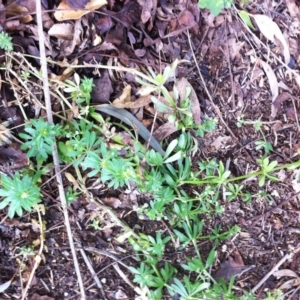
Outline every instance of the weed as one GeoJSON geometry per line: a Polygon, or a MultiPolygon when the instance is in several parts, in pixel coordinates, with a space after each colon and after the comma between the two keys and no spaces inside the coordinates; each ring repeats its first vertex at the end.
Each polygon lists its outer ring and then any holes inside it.
{"type": "Polygon", "coordinates": [[[66,192],[66,199],[67,205],[70,205],[72,201],[76,201],[77,199],[80,194],[81,193],[75,192],[70,186],[66,192]]]}
{"type": "Polygon", "coordinates": [[[0,196],[5,197],[0,204],[0,210],[9,205],[8,213],[8,217],[13,218],[16,212],[18,216],[22,216],[24,210],[31,212],[35,205],[41,202],[41,196],[39,187],[35,183],[32,178],[26,175],[21,178],[20,172],[15,173],[13,179],[5,175],[1,175],[1,183],[0,196]]]}
{"type": "Polygon", "coordinates": [[[205,8],[209,9],[212,13],[212,14],[216,16],[220,13],[222,9],[226,8],[230,8],[233,3],[233,0],[199,0],[198,3],[198,4],[201,9],[205,9],[205,8]]]}
{"type": "Polygon", "coordinates": [[[39,120],[30,120],[30,123],[25,125],[25,133],[21,133],[18,135],[26,141],[21,147],[22,150],[28,150],[27,155],[29,157],[35,157],[39,167],[48,159],[48,155],[52,153],[52,147],[54,143],[54,139],[62,133],[62,127],[59,125],[53,125],[49,123],[42,118],[37,119],[39,120]]]}
{"type": "Polygon", "coordinates": [[[75,82],[74,82],[70,80],[66,80],[65,83],[66,86],[64,90],[67,93],[71,93],[71,97],[73,101],[74,101],[78,104],[83,103],[87,104],[88,106],[90,105],[91,95],[92,89],[94,85],[93,83],[93,79],[88,79],[90,78],[84,77],[81,81],[79,75],[75,72],[74,78],[75,82]]]}
{"type": "MultiPolygon", "coordinates": [[[[149,299],[161,299],[167,292],[170,296],[188,300],[197,299],[237,299],[232,291],[233,279],[229,284],[215,281],[209,273],[216,259],[216,248],[223,241],[231,237],[241,230],[237,225],[225,230],[219,226],[214,227],[209,234],[203,235],[204,221],[203,215],[207,217],[224,212],[224,205],[220,203],[220,194],[228,202],[238,198],[248,203],[255,196],[244,190],[244,185],[239,181],[252,177],[256,177],[261,188],[267,180],[276,181],[275,173],[284,168],[298,168],[300,161],[288,165],[278,166],[276,161],[270,161],[266,155],[272,150],[271,144],[267,142],[261,128],[263,123],[259,120],[255,122],[240,120],[240,125],[247,124],[253,125],[256,130],[261,133],[263,140],[256,143],[257,150],[264,149],[265,155],[257,161],[261,168],[255,172],[235,177],[225,167],[222,161],[216,159],[201,161],[192,166],[191,157],[199,147],[195,136],[203,137],[206,133],[215,130],[217,123],[216,119],[205,117],[201,125],[195,126],[191,112],[190,89],[186,90],[185,97],[180,102],[178,92],[174,86],[171,94],[164,85],[173,75],[177,65],[176,61],[172,66],[166,67],[163,74],[156,74],[149,68],[150,76],[140,74],[136,81],[153,93],[152,100],[157,111],[168,112],[168,119],[180,130],[179,137],[169,142],[165,152],[156,140],[151,140],[150,132],[127,111],[107,105],[90,107],[90,95],[93,85],[92,80],[87,78],[80,79],[78,75],[74,75],[75,82],[69,81],[64,82],[64,90],[81,110],[78,120],[64,126],[50,124],[41,119],[32,121],[25,126],[25,133],[19,135],[26,141],[22,147],[30,157],[36,157],[39,168],[45,163],[51,153],[54,139],[58,140],[60,160],[73,165],[78,173],[82,171],[89,177],[99,177],[101,181],[109,187],[116,189],[134,185],[141,193],[146,193],[150,200],[142,207],[135,208],[139,216],[155,220],[166,220],[170,228],[169,235],[159,232],[154,235],[135,234],[128,239],[140,259],[140,264],[137,268],[129,267],[134,276],[134,281],[147,290],[149,299]],[[180,267],[184,275],[177,279],[178,270],[168,262],[162,263],[166,248],[170,244],[171,236],[175,248],[181,250],[189,246],[194,248],[195,256],[192,260],[188,256],[180,267]],[[107,121],[97,111],[104,112],[119,119],[128,125],[133,125],[133,148],[122,144],[122,140],[107,121]],[[210,241],[212,248],[207,258],[203,259],[198,242],[203,239],[210,241]],[[150,142],[151,150],[147,150],[138,140],[138,135],[150,142]],[[182,187],[186,184],[199,189],[189,193],[185,192],[182,187]],[[100,126],[88,121],[88,116],[99,122],[100,126]],[[111,146],[107,141],[112,139],[119,144],[111,146]]],[[[35,181],[26,176],[21,179],[17,172],[13,178],[2,176],[2,187],[0,195],[6,197],[0,204],[0,209],[10,204],[8,216],[13,217],[14,213],[21,215],[23,209],[31,211],[34,205],[40,201],[40,193],[35,181]]],[[[199,1],[200,7],[210,8],[215,15],[223,8],[229,7],[233,1],[199,1]]],[[[78,197],[78,193],[69,188],[66,193],[67,204],[78,197]]],[[[99,220],[94,219],[92,227],[101,231],[99,220]]],[[[71,107],[64,95],[60,93],[60,97],[71,107]]],[[[255,299],[249,294],[247,299],[255,299]]]]}
{"type": "Polygon", "coordinates": [[[13,49],[12,39],[6,32],[2,31],[0,34],[0,48],[4,50],[5,51],[12,51],[13,49]]]}

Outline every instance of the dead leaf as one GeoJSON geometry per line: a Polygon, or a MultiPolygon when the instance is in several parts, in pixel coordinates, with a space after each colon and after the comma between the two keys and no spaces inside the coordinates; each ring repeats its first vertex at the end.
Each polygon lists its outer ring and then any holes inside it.
{"type": "Polygon", "coordinates": [[[91,94],[91,98],[93,103],[109,103],[111,94],[112,94],[113,90],[112,85],[109,74],[107,70],[105,70],[102,74],[101,72],[101,77],[97,79],[96,80],[95,78],[93,82],[95,86],[94,86],[91,94]]]}
{"type": "Polygon", "coordinates": [[[139,5],[143,8],[142,9],[141,19],[144,25],[151,17],[151,11],[153,7],[153,0],[138,0],[139,5]]]}
{"type": "Polygon", "coordinates": [[[105,205],[115,208],[119,208],[122,204],[122,203],[118,198],[112,197],[106,197],[108,198],[103,198],[102,200],[105,205]]]}
{"type": "Polygon", "coordinates": [[[112,103],[113,106],[119,108],[124,108],[126,107],[126,103],[129,103],[131,100],[131,87],[132,86],[128,85],[123,89],[122,95],[121,93],[120,97],[116,98],[112,103]]]}
{"type": "Polygon", "coordinates": [[[13,136],[10,131],[10,129],[5,127],[4,125],[0,124],[0,146],[3,145],[7,144],[11,144],[11,140],[13,136]]]}
{"type": "Polygon", "coordinates": [[[279,93],[279,89],[277,79],[275,74],[270,65],[263,61],[259,59],[258,62],[263,68],[267,76],[269,83],[272,95],[272,100],[271,115],[271,119],[274,119],[277,113],[277,109],[274,105],[274,102],[277,97],[279,93]]]}
{"type": "Polygon", "coordinates": [[[128,297],[125,293],[125,292],[119,289],[115,294],[115,299],[118,300],[127,300],[128,298],[128,297]]]}
{"type": "Polygon", "coordinates": [[[81,7],[81,9],[85,8],[85,5],[90,1],[88,0],[65,0],[65,1],[71,8],[76,9],[80,9],[81,7]]]}
{"type": "Polygon", "coordinates": [[[32,295],[29,299],[30,300],[53,300],[55,299],[46,295],[42,296],[41,296],[38,294],[36,293],[32,295]]]}
{"type": "Polygon", "coordinates": [[[218,137],[214,140],[215,141],[211,143],[210,146],[214,147],[217,151],[218,150],[225,147],[228,142],[232,140],[233,139],[229,136],[220,136],[218,137]]]}
{"type": "Polygon", "coordinates": [[[78,19],[84,15],[101,7],[107,4],[107,0],[92,0],[86,4],[84,8],[86,9],[84,10],[75,10],[66,3],[65,2],[61,2],[57,8],[57,10],[54,14],[54,18],[55,17],[57,21],[74,20],[78,19]]]}
{"type": "Polygon", "coordinates": [[[273,104],[275,107],[275,108],[279,110],[281,108],[281,104],[286,101],[292,98],[291,94],[287,92],[282,92],[284,93],[279,94],[274,101],[273,104]]]}
{"type": "Polygon", "coordinates": [[[236,276],[240,274],[242,272],[250,268],[249,266],[245,266],[242,258],[239,252],[237,251],[233,252],[234,257],[229,256],[228,260],[222,263],[220,268],[216,273],[214,277],[217,280],[222,278],[226,281],[230,280],[232,276],[236,276]]]}
{"type": "Polygon", "coordinates": [[[285,282],[280,286],[279,285],[278,289],[283,290],[288,290],[286,289],[290,290],[293,287],[295,286],[299,286],[300,284],[300,279],[298,278],[296,279],[292,279],[285,282]]]}
{"type": "Polygon", "coordinates": [[[285,277],[292,277],[299,278],[297,274],[293,271],[289,269],[281,269],[283,270],[278,270],[273,273],[274,276],[278,278],[285,277]]]}
{"type": "Polygon", "coordinates": [[[291,16],[292,17],[296,17],[300,12],[299,8],[295,2],[295,0],[285,0],[285,2],[287,6],[289,12],[291,16]]]}
{"type": "Polygon", "coordinates": [[[280,41],[281,44],[283,48],[283,53],[284,59],[286,64],[289,64],[290,60],[290,53],[288,44],[285,39],[279,27],[278,26],[272,19],[265,15],[252,15],[261,33],[268,39],[272,42],[275,43],[275,38],[280,41]]]}
{"type": "Polygon", "coordinates": [[[20,5],[15,2],[8,6],[7,11],[7,16],[23,16],[19,19],[21,23],[28,23],[32,21],[33,19],[29,13],[29,10],[25,7],[21,5],[20,5]]]}
{"type": "Polygon", "coordinates": [[[62,23],[58,24],[54,24],[49,30],[48,33],[50,36],[54,36],[54,37],[68,40],[72,40],[73,39],[74,31],[74,27],[72,24],[68,23],[62,23]]]}
{"type": "Polygon", "coordinates": [[[178,19],[178,23],[179,27],[185,26],[189,27],[193,27],[195,24],[195,20],[194,16],[191,12],[187,10],[184,10],[179,14],[178,19]]]}
{"type": "Polygon", "coordinates": [[[11,284],[12,283],[11,280],[8,281],[0,285],[0,293],[3,293],[8,287],[9,289],[9,287],[11,284]]]}
{"type": "Polygon", "coordinates": [[[153,134],[153,135],[158,141],[162,141],[163,140],[170,135],[178,130],[174,125],[174,123],[168,122],[159,127],[153,134]]]}

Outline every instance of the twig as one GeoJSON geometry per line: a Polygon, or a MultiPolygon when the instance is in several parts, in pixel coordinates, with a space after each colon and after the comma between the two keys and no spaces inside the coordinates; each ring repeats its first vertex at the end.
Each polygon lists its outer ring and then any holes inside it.
{"type": "Polygon", "coordinates": [[[97,275],[86,254],[84,250],[80,246],[80,248],[79,250],[90,272],[94,280],[94,281],[98,287],[101,293],[104,300],[108,299],[106,298],[103,286],[101,282],[97,276],[97,275]]]}
{"type": "Polygon", "coordinates": [[[22,300],[23,300],[26,298],[27,294],[32,282],[34,274],[38,267],[41,261],[41,257],[44,246],[44,239],[43,222],[42,222],[40,206],[38,205],[35,206],[38,214],[39,223],[40,237],[40,246],[38,254],[35,257],[35,262],[30,274],[28,281],[26,285],[25,289],[22,294],[22,300]]]}
{"type": "MultiPolygon", "coordinates": [[[[77,257],[76,252],[74,245],[72,233],[70,225],[65,194],[64,192],[63,185],[62,177],[60,172],[60,168],[57,147],[56,141],[54,141],[53,148],[53,160],[55,168],[56,177],[58,185],[59,194],[64,215],[65,224],[69,241],[75,269],[77,277],[81,295],[81,299],[84,300],[86,299],[84,287],[77,257]]],[[[42,75],[44,94],[45,101],[46,107],[47,118],[49,123],[53,125],[53,119],[50,96],[48,76],[47,69],[47,63],[45,51],[45,40],[44,36],[43,27],[41,5],[41,1],[36,0],[36,7],[38,31],[39,38],[40,58],[42,75]]]]}
{"type": "Polygon", "coordinates": [[[287,254],[271,269],[259,282],[252,290],[253,293],[255,293],[268,279],[274,272],[278,270],[281,265],[286,261],[292,259],[294,255],[295,254],[300,251],[300,246],[299,246],[292,252],[287,254]]]}
{"type": "Polygon", "coordinates": [[[293,199],[300,194],[300,192],[297,192],[288,198],[284,200],[274,207],[273,207],[267,211],[260,215],[256,216],[246,219],[246,222],[250,222],[251,220],[251,225],[255,224],[259,218],[263,217],[268,215],[276,209],[279,208],[293,199]]]}
{"type": "Polygon", "coordinates": [[[85,250],[96,254],[99,255],[103,255],[108,257],[114,260],[119,263],[123,266],[128,269],[128,266],[124,263],[117,257],[111,253],[107,251],[92,247],[84,247],[85,250]]]}
{"type": "MultiPolygon", "coordinates": [[[[226,48],[226,54],[225,56],[227,60],[227,63],[229,71],[231,84],[231,95],[232,109],[234,110],[236,109],[235,96],[235,89],[233,77],[232,70],[232,68],[230,60],[229,47],[228,42],[229,41],[225,42],[226,48]]],[[[226,19],[225,21],[225,35],[226,37],[228,33],[229,35],[229,31],[228,28],[229,26],[226,19]]]]}

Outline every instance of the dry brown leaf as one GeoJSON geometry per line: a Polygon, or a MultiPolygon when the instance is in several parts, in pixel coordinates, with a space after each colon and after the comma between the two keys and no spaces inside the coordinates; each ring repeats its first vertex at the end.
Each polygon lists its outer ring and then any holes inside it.
{"type": "Polygon", "coordinates": [[[299,8],[295,2],[295,0],[285,0],[288,10],[291,16],[292,17],[296,17],[300,12],[299,8]]]}
{"type": "Polygon", "coordinates": [[[85,5],[85,10],[75,10],[70,7],[67,3],[61,2],[57,8],[57,10],[54,14],[54,18],[55,17],[57,21],[74,20],[78,19],[84,15],[101,7],[107,4],[107,0],[92,0],[85,5]]]}
{"type": "Polygon", "coordinates": [[[15,2],[8,6],[7,11],[7,16],[15,16],[22,15],[24,16],[20,17],[20,22],[23,23],[28,23],[32,21],[33,19],[29,13],[29,9],[23,6],[18,4],[15,2]],[[27,14],[29,15],[26,15],[27,14]]]}
{"type": "Polygon", "coordinates": [[[122,203],[118,198],[112,197],[109,197],[101,199],[105,205],[107,205],[111,207],[116,208],[120,207],[122,204],[122,203]]]}
{"type": "Polygon", "coordinates": [[[287,65],[290,61],[290,53],[288,44],[285,39],[279,27],[278,26],[272,19],[265,15],[252,15],[252,16],[256,22],[257,25],[262,34],[268,39],[274,43],[275,43],[275,38],[281,42],[283,49],[283,54],[285,62],[287,65]]]}
{"type": "Polygon", "coordinates": [[[66,3],[72,8],[77,9],[81,9],[79,8],[83,9],[85,6],[89,1],[90,0],[65,0],[66,3]]]}
{"type": "Polygon", "coordinates": [[[49,29],[48,33],[50,36],[54,36],[54,37],[68,40],[72,40],[74,35],[74,27],[72,24],[68,23],[61,23],[59,24],[55,24],[49,29]]]}
{"type": "Polygon", "coordinates": [[[232,140],[233,139],[229,136],[220,136],[218,137],[209,145],[212,146],[217,150],[218,150],[225,147],[228,142],[232,140]]]}
{"type": "Polygon", "coordinates": [[[125,292],[119,289],[115,294],[115,299],[118,300],[125,300],[129,299],[127,295],[126,296],[125,292]]]}
{"type": "Polygon", "coordinates": [[[109,74],[107,70],[105,70],[102,74],[101,72],[101,77],[93,81],[94,85],[91,95],[92,102],[95,103],[109,103],[111,94],[112,94],[113,90],[111,80],[109,74]]]}
{"type": "Polygon", "coordinates": [[[173,123],[169,122],[168,122],[159,127],[153,134],[153,135],[158,141],[162,141],[163,140],[170,135],[178,130],[174,125],[173,123]]]}
{"type": "Polygon", "coordinates": [[[139,5],[143,8],[142,9],[141,19],[144,25],[151,17],[151,11],[153,7],[153,0],[138,0],[139,5]]]}
{"type": "Polygon", "coordinates": [[[222,263],[220,268],[216,273],[214,277],[217,280],[222,278],[226,281],[229,281],[233,275],[234,276],[239,275],[240,273],[250,267],[245,266],[242,258],[239,252],[237,251],[233,252],[234,257],[229,256],[228,260],[222,263]]]}
{"type": "Polygon", "coordinates": [[[274,102],[278,96],[279,92],[279,89],[277,79],[275,74],[270,65],[263,61],[259,59],[258,62],[263,68],[267,76],[269,83],[272,95],[272,101],[271,114],[271,118],[274,119],[277,113],[278,109],[274,106],[274,102]]]}
{"type": "Polygon", "coordinates": [[[112,103],[113,106],[119,108],[125,108],[127,103],[130,103],[131,99],[131,87],[132,86],[128,85],[123,89],[122,95],[121,93],[120,97],[116,98],[112,103]]]}
{"type": "Polygon", "coordinates": [[[283,270],[278,270],[273,273],[274,276],[278,278],[285,277],[292,277],[299,278],[297,274],[293,271],[289,269],[281,269],[283,270]]]}
{"type": "Polygon", "coordinates": [[[280,286],[277,288],[281,290],[285,290],[289,289],[289,291],[292,287],[297,286],[299,286],[300,284],[300,279],[299,278],[295,279],[292,279],[285,282],[280,286]]]}
{"type": "Polygon", "coordinates": [[[63,52],[65,56],[72,54],[75,48],[75,47],[80,45],[80,47],[85,46],[80,43],[82,42],[81,38],[83,31],[82,20],[84,19],[77,19],[74,26],[74,31],[72,40],[66,48],[65,46],[64,52],[63,52]]]}
{"type": "Polygon", "coordinates": [[[191,90],[189,97],[190,100],[192,104],[192,112],[194,119],[194,121],[196,125],[200,125],[201,121],[201,113],[199,101],[195,92],[195,91],[189,82],[184,78],[182,78],[176,82],[176,87],[179,93],[180,98],[181,102],[184,98],[186,91],[187,88],[190,88],[191,90]]]}

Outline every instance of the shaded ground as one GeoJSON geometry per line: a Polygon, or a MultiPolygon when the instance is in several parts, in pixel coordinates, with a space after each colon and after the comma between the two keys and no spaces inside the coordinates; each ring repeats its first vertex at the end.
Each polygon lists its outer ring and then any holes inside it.
{"type": "MultiPolygon", "coordinates": [[[[255,142],[262,140],[262,135],[250,122],[262,121],[261,128],[266,140],[274,146],[268,157],[282,164],[299,159],[297,152],[299,148],[299,82],[268,52],[270,48],[279,58],[282,52],[280,46],[266,40],[257,28],[251,33],[245,28],[233,8],[214,18],[207,10],[200,11],[195,1],[109,1],[109,5],[76,21],[64,21],[77,25],[81,33],[73,32],[71,39],[58,39],[56,34],[50,36],[48,31],[56,21],[51,10],[56,8],[55,3],[43,3],[49,11],[44,27],[47,38],[47,54],[52,60],[61,62],[65,59],[71,64],[97,63],[132,67],[146,70],[146,66],[152,66],[156,71],[160,71],[160,61],[164,64],[172,63],[175,59],[186,60],[176,69],[176,78],[186,78],[194,88],[200,105],[202,119],[207,115],[218,119],[218,128],[199,139],[199,148],[192,160],[195,167],[198,161],[215,158],[224,162],[235,177],[257,170],[256,160],[261,158],[264,150],[255,148],[255,142]],[[190,34],[193,49],[204,80],[213,102],[208,97],[196,67],[188,39],[190,34]],[[272,82],[260,60],[264,61],[276,74],[277,83],[272,82]],[[280,89],[274,112],[274,83],[280,89]],[[150,18],[145,11],[145,3],[151,3],[150,18]],[[97,34],[104,42],[93,47],[97,34]],[[248,121],[241,127],[237,127],[237,121],[248,121]],[[265,42],[267,48],[257,42],[256,37],[265,42]]],[[[238,296],[241,289],[250,290],[284,256],[300,244],[299,225],[299,197],[294,193],[299,191],[299,183],[294,181],[293,172],[281,172],[281,182],[268,182],[264,189],[258,189],[257,179],[243,182],[252,199],[235,199],[229,203],[225,198],[219,200],[225,212],[220,215],[205,216],[204,234],[219,225],[225,230],[239,224],[242,231],[230,240],[220,241],[217,251],[219,264],[214,267],[214,273],[234,251],[238,250],[246,266],[254,266],[235,281],[238,296]]],[[[70,219],[77,248],[92,247],[102,250],[98,254],[85,250],[101,282],[107,299],[134,299],[136,295],[133,289],[113,266],[115,258],[130,266],[138,266],[134,251],[128,243],[120,244],[115,239],[120,233],[120,228],[114,225],[108,214],[103,214],[83,196],[69,206],[70,219]],[[100,223],[92,225],[97,217],[100,223]]],[[[77,281],[64,224],[56,183],[49,180],[53,173],[45,176],[42,191],[46,210],[43,219],[45,223],[45,251],[29,292],[28,299],[79,299],[77,281]]],[[[19,270],[22,269],[22,279],[25,284],[34,263],[32,255],[24,262],[19,254],[23,246],[38,245],[39,231],[34,222],[37,218],[36,214],[26,214],[21,218],[7,219],[5,211],[1,211],[0,238],[0,283],[6,282],[14,276],[12,285],[1,295],[1,299],[21,299],[22,291],[19,270]]],[[[28,119],[45,114],[33,99],[32,95],[42,102],[41,82],[28,82],[27,88],[21,87],[18,78],[11,73],[2,71],[2,104],[0,116],[3,121],[14,115],[13,133],[17,135],[24,120],[17,102],[21,100],[28,119]],[[11,83],[16,84],[13,91],[11,83]]],[[[132,207],[136,205],[141,206],[149,201],[148,195],[131,196],[122,190],[107,189],[103,184],[92,190],[94,197],[113,209],[117,217],[137,232],[151,234],[160,230],[164,232],[168,231],[168,223],[140,219],[132,207]]],[[[277,6],[268,1],[254,1],[242,8],[253,14],[263,14],[273,19],[279,26],[288,42],[292,56],[291,68],[298,73],[299,51],[299,8],[296,1],[287,1],[277,6]]],[[[132,86],[132,100],[136,99],[137,86],[131,74],[104,71],[101,78],[91,69],[79,69],[80,76],[94,77],[96,86],[92,95],[92,103],[106,103],[122,94],[125,82],[132,86]]],[[[7,12],[2,15],[2,26],[13,37],[14,51],[39,56],[35,19],[27,23],[7,12]]],[[[26,164],[17,144],[11,144],[9,151],[0,153],[1,171],[10,174],[26,164]]],[[[79,251],[78,256],[88,299],[103,299],[79,251]]],[[[170,245],[163,258],[179,268],[185,255],[192,257],[194,253],[192,246],[178,252],[170,245]]],[[[290,278],[285,276],[279,279],[272,276],[257,292],[257,299],[264,299],[264,289],[278,288],[290,278]]],[[[11,61],[11,68],[21,79],[21,71],[28,67],[25,61],[15,56],[11,61]]],[[[299,253],[281,267],[299,273],[299,263],[300,257],[299,253]]],[[[64,69],[55,65],[49,65],[49,75],[61,80],[64,69]]],[[[211,241],[201,239],[199,243],[204,258],[212,247],[211,241]]],[[[34,1],[20,1],[19,5],[31,13],[34,1]]],[[[144,112],[144,118],[149,124],[154,120],[150,109],[144,112]]],[[[53,98],[53,111],[61,111],[60,103],[53,98]]],[[[39,68],[39,60],[29,59],[33,67],[39,68]]],[[[284,292],[291,291],[300,284],[291,284],[284,292]]],[[[290,299],[299,299],[300,292],[296,290],[290,299]]],[[[132,280],[132,275],[119,264],[124,273],[132,280]]],[[[65,188],[71,185],[65,176],[65,188]]],[[[1,62],[5,63],[5,55],[2,51],[1,62]]],[[[9,3],[3,3],[6,10],[10,7],[9,3]]],[[[191,187],[185,186],[187,192],[191,193],[191,187]]],[[[92,187],[93,181],[87,183],[87,187],[92,187]]],[[[74,170],[67,170],[75,175],[74,170]]]]}

